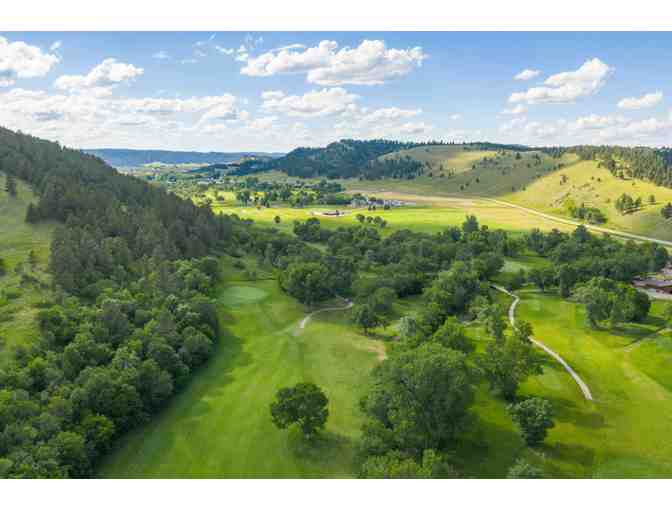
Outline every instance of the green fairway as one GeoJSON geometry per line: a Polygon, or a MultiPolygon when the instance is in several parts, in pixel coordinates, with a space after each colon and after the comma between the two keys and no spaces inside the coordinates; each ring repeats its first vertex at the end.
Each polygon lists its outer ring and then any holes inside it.
{"type": "Polygon", "coordinates": [[[276,281],[267,280],[259,282],[223,284],[219,290],[220,318],[225,331],[214,357],[152,422],[124,436],[112,454],[102,462],[98,475],[105,477],[347,477],[353,476],[353,442],[359,434],[361,418],[357,403],[365,389],[369,375],[382,345],[355,332],[347,321],[347,312],[332,312],[316,315],[302,331],[298,323],[306,313],[303,306],[280,292],[276,281]],[[302,381],[314,382],[323,388],[330,401],[326,432],[316,445],[309,445],[293,430],[278,430],[271,424],[269,406],[278,388],[302,381]]]}
{"type": "Polygon", "coordinates": [[[4,363],[11,347],[30,343],[39,333],[34,319],[38,309],[37,306],[49,296],[49,291],[37,285],[21,283],[21,276],[17,270],[37,278],[47,286],[50,276],[45,272],[49,256],[49,245],[54,225],[49,221],[32,226],[24,221],[28,204],[38,200],[24,183],[17,181],[17,197],[10,197],[5,191],[5,175],[0,172],[0,257],[4,259],[7,266],[7,273],[4,277],[0,276],[0,364],[4,363]],[[29,254],[32,249],[38,262],[33,268],[28,262],[29,254]]]}
{"type": "Polygon", "coordinates": [[[557,476],[618,477],[672,477],[672,446],[669,441],[669,425],[672,418],[672,389],[668,374],[671,357],[668,345],[672,340],[668,334],[660,335],[663,322],[661,318],[662,303],[656,302],[645,324],[627,324],[616,330],[592,330],[586,326],[583,307],[555,296],[529,291],[519,292],[522,299],[516,316],[533,323],[535,336],[561,355],[580,374],[592,391],[595,401],[591,403],[583,399],[578,388],[566,373],[548,372],[525,385],[524,392],[550,399],[557,413],[557,423],[538,454],[545,457],[547,469],[557,476]]]}

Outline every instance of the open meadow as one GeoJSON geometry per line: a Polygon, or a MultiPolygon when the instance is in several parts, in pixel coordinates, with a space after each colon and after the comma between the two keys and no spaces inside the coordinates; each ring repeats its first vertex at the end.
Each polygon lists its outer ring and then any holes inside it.
{"type": "Polygon", "coordinates": [[[34,226],[25,222],[26,211],[29,203],[36,201],[36,197],[25,183],[17,180],[17,197],[12,197],[4,192],[6,176],[0,172],[0,257],[5,261],[7,273],[5,276],[0,275],[0,365],[5,361],[12,347],[22,345],[28,345],[39,333],[35,319],[39,304],[47,297],[48,291],[33,282],[22,281],[22,272],[33,276],[48,285],[49,277],[45,270],[48,263],[50,238],[54,227],[53,222],[45,222],[34,226]],[[29,260],[31,251],[35,254],[34,267],[29,260]]]}

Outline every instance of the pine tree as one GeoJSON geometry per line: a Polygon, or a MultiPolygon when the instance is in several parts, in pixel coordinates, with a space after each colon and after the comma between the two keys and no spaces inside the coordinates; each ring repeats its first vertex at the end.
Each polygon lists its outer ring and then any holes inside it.
{"type": "Polygon", "coordinates": [[[10,174],[8,174],[6,179],[5,186],[5,190],[10,196],[15,197],[17,196],[17,189],[15,177],[10,174]]]}
{"type": "Polygon", "coordinates": [[[32,224],[37,223],[38,220],[39,222],[39,214],[37,209],[38,208],[33,205],[35,204],[30,203],[27,208],[25,221],[32,224]]]}

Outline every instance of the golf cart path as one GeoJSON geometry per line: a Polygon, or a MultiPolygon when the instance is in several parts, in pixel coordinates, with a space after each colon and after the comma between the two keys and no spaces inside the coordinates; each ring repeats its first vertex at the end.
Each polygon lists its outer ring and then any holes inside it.
{"type": "Polygon", "coordinates": [[[312,317],[317,314],[328,311],[334,311],[347,310],[353,306],[353,302],[349,300],[346,300],[346,305],[339,307],[330,307],[317,310],[310,313],[303,318],[299,324],[299,329],[304,329],[312,317]]]}
{"type": "MultiPolygon", "coordinates": [[[[581,378],[569,365],[561,356],[541,342],[530,336],[530,341],[535,345],[543,350],[559,362],[575,381],[581,390],[586,400],[593,400],[592,394],[588,386],[581,378]]],[[[502,287],[493,285],[493,288],[514,298],[514,300],[510,307],[508,313],[509,321],[513,327],[515,324],[515,310],[521,298],[502,287]]]]}

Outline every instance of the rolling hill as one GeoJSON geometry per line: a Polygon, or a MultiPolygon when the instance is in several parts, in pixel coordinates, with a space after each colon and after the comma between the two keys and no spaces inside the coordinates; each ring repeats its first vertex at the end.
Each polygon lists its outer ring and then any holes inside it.
{"type": "Polygon", "coordinates": [[[251,156],[262,157],[278,157],[284,155],[280,153],[250,152],[232,152],[234,153],[155,150],[115,149],[103,148],[99,149],[84,149],[83,152],[99,157],[108,164],[115,167],[127,167],[140,166],[152,163],[177,164],[206,164],[229,163],[251,156]]]}
{"type": "Polygon", "coordinates": [[[604,167],[600,167],[596,161],[579,161],[560,170],[548,174],[528,185],[526,189],[503,195],[502,199],[530,208],[553,214],[568,216],[568,206],[571,200],[575,205],[583,205],[600,209],[607,217],[607,226],[627,231],[644,234],[661,239],[672,240],[672,224],[660,215],[660,210],[667,202],[672,202],[672,189],[638,179],[622,179],[616,177],[604,167]],[[643,206],[638,210],[622,215],[615,209],[614,202],[624,193],[642,200],[643,206]],[[648,201],[652,195],[655,199],[654,204],[648,201]]]}

